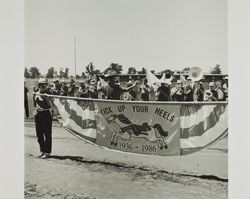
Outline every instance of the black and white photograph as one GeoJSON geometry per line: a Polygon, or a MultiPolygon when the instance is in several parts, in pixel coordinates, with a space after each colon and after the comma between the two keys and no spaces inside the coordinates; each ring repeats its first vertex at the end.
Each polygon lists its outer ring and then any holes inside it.
{"type": "Polygon", "coordinates": [[[178,199],[228,199],[228,194],[228,115],[228,104],[230,100],[228,66],[228,0],[222,0],[48,0],[24,0],[24,65],[23,69],[24,101],[24,199],[178,199]]]}

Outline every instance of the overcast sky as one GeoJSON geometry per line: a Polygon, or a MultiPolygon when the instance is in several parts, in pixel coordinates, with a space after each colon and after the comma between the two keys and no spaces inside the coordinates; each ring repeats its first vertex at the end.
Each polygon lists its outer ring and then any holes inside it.
{"type": "Polygon", "coordinates": [[[199,66],[206,72],[216,64],[220,64],[224,73],[227,73],[227,0],[25,0],[25,65],[28,67],[35,66],[39,68],[42,73],[46,73],[49,67],[54,66],[57,70],[61,67],[69,67],[71,74],[74,74],[74,35],[77,39],[77,73],[81,73],[86,65],[91,61],[101,71],[108,67],[111,62],[120,64],[124,66],[124,73],[127,72],[127,68],[132,66],[139,70],[143,67],[148,67],[158,71],[166,69],[182,69],[186,67],[199,66]]]}

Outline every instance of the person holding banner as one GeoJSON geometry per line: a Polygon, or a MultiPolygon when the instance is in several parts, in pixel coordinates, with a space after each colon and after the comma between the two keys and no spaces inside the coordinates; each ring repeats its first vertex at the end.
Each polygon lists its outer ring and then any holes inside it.
{"type": "Polygon", "coordinates": [[[36,95],[37,94],[51,94],[51,93],[48,87],[48,83],[47,79],[40,79],[38,83],[38,91],[34,93],[34,104],[36,108],[35,119],[36,132],[37,138],[40,148],[41,154],[39,157],[44,159],[50,157],[50,155],[52,147],[52,117],[50,104],[44,96],[36,95]]]}
{"type": "Polygon", "coordinates": [[[97,89],[98,93],[99,91],[103,91],[106,98],[107,99],[116,100],[120,100],[123,93],[126,92],[130,91],[132,89],[137,85],[138,81],[135,81],[135,83],[129,87],[125,88],[125,87],[120,86],[120,80],[118,75],[114,72],[116,71],[109,71],[109,75],[108,73],[105,77],[109,79],[108,84],[104,85],[98,85],[97,89]]]}

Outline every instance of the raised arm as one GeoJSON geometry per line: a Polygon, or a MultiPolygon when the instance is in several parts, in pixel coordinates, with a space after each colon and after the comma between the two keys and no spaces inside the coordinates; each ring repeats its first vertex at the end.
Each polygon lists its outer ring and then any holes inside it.
{"type": "Polygon", "coordinates": [[[125,88],[126,87],[121,87],[121,89],[125,92],[126,92],[134,88],[139,82],[137,81],[135,81],[134,84],[129,87],[125,88]]]}

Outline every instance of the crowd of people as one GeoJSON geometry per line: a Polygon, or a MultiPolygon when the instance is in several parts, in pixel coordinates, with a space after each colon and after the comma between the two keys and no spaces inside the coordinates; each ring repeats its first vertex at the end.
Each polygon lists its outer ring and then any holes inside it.
{"type": "MultiPolygon", "coordinates": [[[[224,79],[223,82],[219,80],[210,82],[208,89],[204,89],[203,83],[199,81],[195,82],[190,78],[184,80],[179,79],[174,83],[171,81],[161,81],[157,83],[148,85],[148,78],[134,81],[131,77],[128,82],[124,82],[122,87],[120,80],[120,76],[111,71],[108,75],[105,76],[105,80],[96,76],[90,76],[83,81],[79,81],[79,87],[72,78],[67,84],[64,80],[55,79],[52,85],[47,79],[40,79],[38,83],[38,87],[34,88],[34,105],[36,109],[35,117],[36,133],[41,153],[38,157],[43,158],[49,158],[52,148],[52,117],[51,108],[49,103],[44,96],[35,94],[46,94],[86,98],[94,98],[115,100],[154,101],[223,101],[227,100],[228,94],[228,87],[227,78],[224,79]]],[[[27,88],[24,84],[26,118],[30,117],[26,108],[28,108],[27,88]]]]}
{"type": "Polygon", "coordinates": [[[48,94],[66,96],[87,98],[119,100],[144,101],[214,101],[226,101],[228,97],[228,84],[227,77],[221,80],[212,81],[208,83],[208,87],[209,88],[205,89],[203,83],[199,81],[195,82],[190,78],[184,81],[180,79],[175,82],[163,82],[157,83],[153,86],[149,86],[147,78],[144,78],[140,80],[133,80],[131,77],[128,82],[120,82],[120,76],[114,73],[115,72],[111,72],[103,78],[105,79],[95,76],[90,76],[83,81],[78,82],[76,83],[73,78],[67,83],[63,80],[55,79],[52,85],[47,83],[47,88],[44,92],[48,94]]]}

